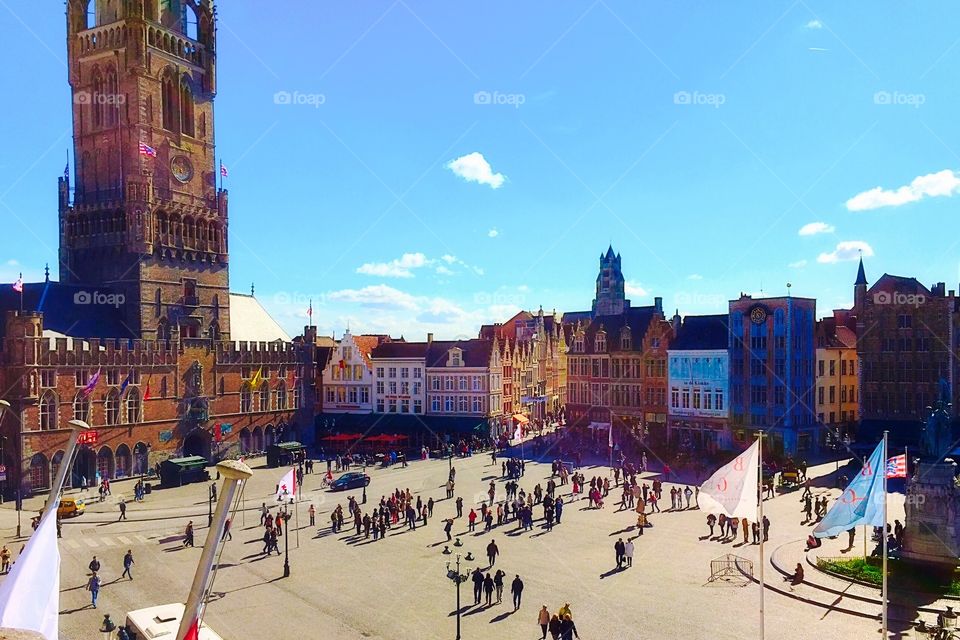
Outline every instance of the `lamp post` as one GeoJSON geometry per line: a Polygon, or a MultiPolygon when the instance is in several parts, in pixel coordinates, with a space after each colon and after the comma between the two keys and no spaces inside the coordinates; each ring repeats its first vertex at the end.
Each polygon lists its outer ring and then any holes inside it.
{"type": "Polygon", "coordinates": [[[212,526],[213,518],[213,490],[208,487],[208,527],[212,526]]]}
{"type": "Polygon", "coordinates": [[[461,612],[460,585],[468,580],[468,575],[460,573],[460,562],[461,556],[457,553],[456,560],[456,570],[451,570],[449,561],[446,563],[447,573],[447,577],[456,584],[456,640],[461,640],[461,612]]]}
{"type": "MultiPolygon", "coordinates": [[[[0,399],[0,427],[2,427],[4,414],[11,406],[7,400],[0,399]]],[[[5,465],[6,461],[4,454],[6,440],[6,436],[0,435],[0,465],[5,465]]],[[[0,504],[3,504],[3,495],[7,487],[7,482],[4,478],[3,485],[3,491],[0,491],[0,504]]],[[[6,474],[6,469],[4,473],[6,474]]]]}
{"type": "Polygon", "coordinates": [[[289,523],[291,516],[285,505],[285,509],[283,513],[277,515],[283,518],[286,531],[285,540],[285,555],[284,562],[283,577],[286,578],[290,576],[289,553],[289,523]]]}

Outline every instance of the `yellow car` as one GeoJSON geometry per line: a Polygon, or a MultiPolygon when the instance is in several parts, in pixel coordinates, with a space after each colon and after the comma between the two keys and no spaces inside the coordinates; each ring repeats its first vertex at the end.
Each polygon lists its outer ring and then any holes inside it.
{"type": "Polygon", "coordinates": [[[63,498],[60,502],[57,512],[58,517],[62,518],[78,516],[84,512],[85,508],[85,501],[81,498],[63,498]]]}

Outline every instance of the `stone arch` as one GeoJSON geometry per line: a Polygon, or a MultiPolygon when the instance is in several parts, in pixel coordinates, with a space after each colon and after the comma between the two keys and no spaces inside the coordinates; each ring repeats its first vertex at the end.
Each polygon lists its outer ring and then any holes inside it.
{"type": "Polygon", "coordinates": [[[132,458],[129,446],[125,444],[121,444],[117,447],[115,459],[116,477],[130,477],[132,470],[132,458]]]}
{"type": "Polygon", "coordinates": [[[149,469],[148,446],[143,442],[137,442],[133,450],[133,473],[137,475],[148,473],[149,469]]]}
{"type": "Polygon", "coordinates": [[[30,487],[32,491],[36,491],[49,489],[51,484],[50,479],[48,460],[44,454],[38,452],[32,456],[28,472],[30,481],[30,487]]]}
{"type": "Polygon", "coordinates": [[[252,435],[249,428],[245,427],[239,432],[239,440],[241,453],[246,453],[252,450],[251,448],[252,444],[252,435]]]}
{"type": "MultiPolygon", "coordinates": [[[[63,462],[65,455],[65,451],[61,450],[55,453],[51,461],[50,467],[50,475],[51,479],[55,479],[63,462]]],[[[64,481],[65,488],[70,485],[71,479],[68,474],[64,481]]]]}
{"type": "Polygon", "coordinates": [[[109,446],[103,445],[97,453],[96,459],[97,471],[102,479],[113,479],[115,472],[115,458],[112,450],[109,446]]]}
{"type": "Polygon", "coordinates": [[[95,452],[91,449],[87,447],[82,447],[78,449],[71,471],[72,486],[77,487],[81,487],[85,478],[88,487],[94,484],[97,467],[97,457],[95,452]]]}
{"type": "Polygon", "coordinates": [[[200,429],[197,429],[185,437],[183,443],[183,456],[200,456],[210,460],[210,437],[208,433],[200,429]]]}
{"type": "Polygon", "coordinates": [[[254,451],[264,451],[264,436],[262,428],[260,426],[256,426],[253,430],[252,435],[253,436],[252,443],[254,451]]]}

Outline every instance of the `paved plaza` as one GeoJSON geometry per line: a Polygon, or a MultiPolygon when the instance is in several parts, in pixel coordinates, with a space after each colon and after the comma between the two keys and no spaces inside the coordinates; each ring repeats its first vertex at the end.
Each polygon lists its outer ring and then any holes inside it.
{"type": "MultiPolygon", "coordinates": [[[[414,461],[407,468],[367,469],[372,478],[364,511],[397,487],[437,501],[430,524],[412,531],[395,526],[384,541],[357,539],[348,519],[341,533],[330,534],[329,511],[360,491],[331,494],[318,490],[322,474],[306,475],[304,498],[289,533],[291,578],[282,579],[283,557],[263,557],[258,507],[270,498],[283,470],[262,468],[263,459],[253,459],[256,474],[245,489],[245,512],[237,514],[216,575],[206,621],[226,638],[299,637],[449,639],[455,638],[455,589],[445,570],[454,555],[444,555],[443,518],[455,516],[454,500],[444,500],[447,460],[414,461]],[[309,503],[316,504],[318,527],[308,527],[309,503]]],[[[552,613],[568,602],[582,638],[738,639],[758,636],[760,594],[757,585],[744,580],[708,582],[711,560],[728,552],[758,562],[758,546],[700,540],[706,534],[705,513],[695,509],[651,515],[652,526],[637,538],[636,513],[618,510],[619,491],[612,491],[603,510],[588,509],[586,499],[566,504],[561,524],[548,533],[538,519],[534,531],[518,531],[513,521],[488,532],[467,533],[466,517],[457,520],[453,531],[465,544],[456,551],[473,553],[485,568],[485,546],[494,538],[502,552],[495,565],[507,573],[503,604],[474,607],[471,582],[462,585],[463,638],[540,638],[536,613],[545,603],[552,613]],[[618,537],[634,538],[636,551],[632,568],[616,572],[614,544],[618,537]],[[523,604],[514,614],[508,586],[517,573],[524,580],[523,604]]],[[[207,484],[152,492],[143,503],[132,503],[132,482],[114,482],[112,496],[62,527],[61,636],[70,639],[91,638],[106,612],[120,622],[127,610],[185,600],[207,530],[207,484]],[[84,589],[87,565],[94,554],[101,560],[104,584],[97,611],[89,607],[89,595],[84,589]],[[197,525],[197,548],[182,548],[180,537],[189,518],[197,525]],[[125,550],[134,551],[134,581],[119,580],[125,550]],[[119,495],[128,498],[128,521],[117,523],[119,495]]],[[[787,595],[768,590],[766,597],[766,634],[771,639],[820,638],[867,638],[877,635],[878,622],[798,600],[768,559],[773,552],[787,553],[810,532],[801,522],[797,491],[765,502],[771,523],[766,580],[787,595]]],[[[496,479],[498,495],[503,491],[499,462],[493,467],[487,454],[453,461],[457,471],[457,495],[465,497],[465,514],[482,500],[491,477],[496,479]]],[[[551,465],[528,462],[520,486],[530,492],[537,483],[546,486],[551,465]]],[[[21,543],[11,539],[16,515],[8,502],[0,512],[6,541],[16,555],[21,543]]],[[[607,473],[606,467],[583,467],[586,478],[607,473]]],[[[818,596],[811,591],[800,595],[829,603],[843,598],[818,596]]],[[[811,475],[832,473],[833,464],[811,470],[811,475]]],[[[661,508],[669,507],[669,484],[665,485],[661,508]]],[[[463,561],[466,574],[479,563],[463,561]]],[[[27,508],[39,507],[39,498],[27,502],[27,508]]],[[[24,512],[24,532],[29,532],[28,512],[24,512]]],[[[560,491],[568,502],[569,484],[560,491]]]]}

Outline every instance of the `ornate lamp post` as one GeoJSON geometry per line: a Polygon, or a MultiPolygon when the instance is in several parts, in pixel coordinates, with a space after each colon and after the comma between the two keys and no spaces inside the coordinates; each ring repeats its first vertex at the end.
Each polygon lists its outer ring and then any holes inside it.
{"type": "MultiPolygon", "coordinates": [[[[0,427],[2,427],[3,419],[5,413],[11,406],[7,400],[0,399],[0,427]]],[[[6,465],[6,460],[4,456],[4,452],[7,438],[4,436],[0,436],[0,465],[6,465]]],[[[7,487],[6,478],[3,482],[3,491],[0,491],[0,504],[3,504],[3,495],[7,487]]]]}
{"type": "Polygon", "coordinates": [[[289,553],[289,540],[290,536],[289,527],[289,523],[291,516],[285,505],[285,509],[282,514],[278,514],[278,516],[283,518],[286,532],[285,539],[285,553],[284,562],[283,577],[286,578],[290,576],[289,553]]]}
{"type": "Polygon", "coordinates": [[[456,570],[450,568],[450,562],[446,562],[447,576],[456,586],[456,640],[461,640],[461,609],[460,586],[469,579],[468,575],[460,573],[460,554],[456,555],[456,570]]]}

